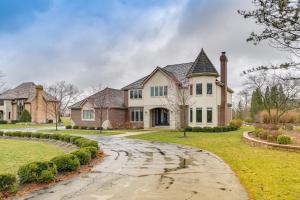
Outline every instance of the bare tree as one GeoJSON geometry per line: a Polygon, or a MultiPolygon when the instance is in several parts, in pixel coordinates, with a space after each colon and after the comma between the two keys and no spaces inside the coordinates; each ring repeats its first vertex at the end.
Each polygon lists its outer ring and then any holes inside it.
{"type": "Polygon", "coordinates": [[[248,106],[249,102],[250,90],[249,88],[245,88],[238,93],[238,94],[243,100],[242,102],[244,103],[244,107],[243,112],[242,110],[243,119],[247,119],[248,117],[249,112],[248,114],[249,109],[248,106]]]}
{"type": "Polygon", "coordinates": [[[174,114],[179,113],[182,115],[181,127],[183,131],[183,136],[186,137],[186,129],[184,128],[187,124],[188,118],[188,107],[190,104],[190,97],[188,86],[184,87],[172,84],[169,84],[168,89],[168,94],[165,99],[166,99],[166,105],[170,110],[174,112],[174,114]]]}
{"type": "Polygon", "coordinates": [[[283,115],[288,111],[293,109],[297,107],[297,100],[300,90],[300,81],[295,79],[287,80],[283,78],[279,75],[275,73],[271,74],[264,71],[261,71],[255,74],[248,75],[245,85],[249,88],[255,89],[259,88],[262,92],[261,97],[262,97],[263,105],[264,109],[268,112],[269,117],[271,118],[272,113],[270,112],[274,109],[276,111],[276,115],[274,123],[277,124],[280,120],[283,115]],[[276,88],[272,91],[269,91],[273,89],[271,88],[276,88]]]}
{"type": "Polygon", "coordinates": [[[0,70],[0,94],[4,91],[8,89],[8,88],[5,87],[6,82],[4,80],[4,76],[2,72],[0,70]]]}
{"type": "Polygon", "coordinates": [[[46,91],[58,100],[59,103],[58,108],[59,113],[59,117],[63,116],[66,111],[70,105],[74,103],[78,100],[80,93],[78,89],[75,85],[68,83],[67,83],[64,81],[59,81],[61,82],[56,82],[56,83],[48,87],[46,87],[46,91]]]}

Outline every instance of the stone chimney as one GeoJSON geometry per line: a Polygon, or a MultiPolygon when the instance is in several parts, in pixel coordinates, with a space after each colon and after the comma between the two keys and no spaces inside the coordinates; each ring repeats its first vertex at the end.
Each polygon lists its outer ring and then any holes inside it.
{"type": "Polygon", "coordinates": [[[45,116],[45,114],[43,113],[48,112],[45,109],[43,97],[44,90],[42,85],[36,85],[36,98],[35,111],[35,122],[38,123],[46,123],[45,116]]]}
{"type": "Polygon", "coordinates": [[[223,85],[223,86],[221,89],[221,98],[220,115],[220,125],[227,125],[228,121],[228,117],[227,100],[227,64],[228,60],[226,56],[226,52],[222,52],[221,56],[220,57],[220,61],[221,81],[223,85]]]}

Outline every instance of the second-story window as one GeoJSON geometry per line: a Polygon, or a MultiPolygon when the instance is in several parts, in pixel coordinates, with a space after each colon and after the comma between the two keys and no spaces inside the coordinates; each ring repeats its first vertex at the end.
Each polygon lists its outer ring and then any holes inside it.
{"type": "Polygon", "coordinates": [[[196,95],[202,95],[202,83],[197,83],[196,86],[196,95]]]}
{"type": "Polygon", "coordinates": [[[168,95],[168,86],[151,86],[150,89],[150,93],[151,97],[155,97],[166,96],[168,95]]]}
{"type": "Polygon", "coordinates": [[[208,95],[212,95],[213,93],[213,87],[212,83],[207,83],[207,93],[208,95]]]}
{"type": "Polygon", "coordinates": [[[134,90],[130,90],[130,99],[142,99],[142,90],[141,89],[138,89],[134,90]]]}

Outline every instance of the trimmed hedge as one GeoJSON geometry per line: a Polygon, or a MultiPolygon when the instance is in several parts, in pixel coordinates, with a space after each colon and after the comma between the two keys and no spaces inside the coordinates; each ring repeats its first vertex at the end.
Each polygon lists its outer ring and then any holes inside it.
{"type": "Polygon", "coordinates": [[[56,165],[52,162],[47,161],[45,162],[34,162],[21,166],[18,171],[18,175],[20,180],[20,183],[24,184],[25,183],[33,183],[31,182],[40,183],[46,183],[50,182],[54,179],[57,174],[57,169],[56,165]]]}
{"type": "Polygon", "coordinates": [[[72,129],[72,126],[70,125],[65,126],[66,129],[72,129]]]}
{"type": "MultiPolygon", "coordinates": [[[[97,141],[90,140],[83,137],[60,134],[49,134],[26,132],[0,132],[0,136],[22,137],[31,138],[51,139],[56,140],[72,143],[81,148],[71,153],[60,156],[54,157],[51,161],[41,162],[35,162],[29,163],[20,167],[17,174],[18,174],[19,182],[23,184],[28,183],[46,183],[50,182],[54,180],[58,172],[76,171],[80,165],[84,165],[89,163],[92,158],[96,158],[99,147],[97,141]]],[[[0,175],[0,191],[16,189],[18,184],[18,180],[15,175],[5,174],[0,175]]]]}
{"type": "Polygon", "coordinates": [[[277,142],[280,144],[285,144],[285,145],[293,143],[292,142],[291,137],[290,137],[286,135],[279,135],[277,139],[277,142]]]}
{"type": "Polygon", "coordinates": [[[15,189],[16,191],[18,185],[16,175],[5,173],[7,174],[0,174],[0,192],[15,192],[15,189]]]}
{"type": "Polygon", "coordinates": [[[70,154],[65,154],[67,155],[63,155],[55,157],[52,159],[51,160],[57,167],[58,172],[75,171],[80,167],[80,163],[78,158],[74,155],[70,154]]]}
{"type": "Polygon", "coordinates": [[[85,149],[81,149],[77,150],[70,153],[74,155],[78,158],[81,165],[84,165],[89,163],[91,159],[91,152],[85,149]]]}
{"type": "Polygon", "coordinates": [[[229,126],[225,126],[209,127],[185,127],[185,131],[188,132],[226,132],[238,130],[239,128],[238,126],[230,125],[229,126]]]}

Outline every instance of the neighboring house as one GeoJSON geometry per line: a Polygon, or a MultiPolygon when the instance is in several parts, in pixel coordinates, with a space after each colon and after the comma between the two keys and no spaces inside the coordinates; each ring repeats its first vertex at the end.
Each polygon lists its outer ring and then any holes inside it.
{"type": "Polygon", "coordinates": [[[117,104],[107,105],[103,106],[106,114],[102,114],[105,119],[111,120],[113,128],[125,127],[130,128],[141,128],[164,127],[173,129],[188,125],[193,127],[198,126],[208,126],[227,125],[232,118],[232,95],[233,91],[227,86],[227,58],[224,51],[220,57],[220,67],[221,77],[218,81],[219,73],[202,49],[200,53],[194,62],[170,65],[163,68],[157,67],[151,74],[140,79],[124,87],[120,90],[112,89],[108,88],[72,106],[71,107],[71,116],[75,124],[81,126],[95,126],[104,122],[102,119],[100,123],[99,106],[96,102],[104,96],[111,102],[118,102],[117,104]],[[181,100],[182,94],[186,95],[186,104],[183,106],[181,100]],[[105,91],[113,91],[118,95],[107,95],[105,91]]]}
{"type": "Polygon", "coordinates": [[[55,122],[55,110],[57,107],[58,101],[54,97],[47,93],[43,90],[43,86],[39,85],[36,85],[32,82],[27,82],[20,85],[13,89],[8,90],[0,95],[0,119],[7,121],[18,121],[22,113],[25,109],[28,110],[32,118],[32,122],[37,123],[42,123],[55,122]]]}

